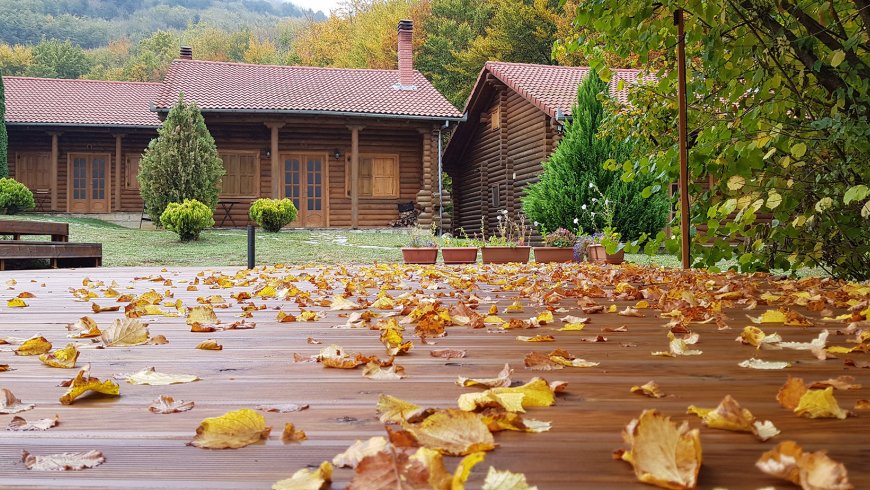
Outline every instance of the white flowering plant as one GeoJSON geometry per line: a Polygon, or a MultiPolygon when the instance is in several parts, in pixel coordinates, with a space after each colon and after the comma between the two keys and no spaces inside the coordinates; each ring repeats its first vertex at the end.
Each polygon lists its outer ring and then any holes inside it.
{"type": "Polygon", "coordinates": [[[481,218],[481,235],[484,239],[485,244],[492,246],[506,246],[510,247],[525,246],[529,243],[531,232],[525,221],[525,216],[521,213],[517,213],[516,219],[512,218],[507,210],[500,210],[497,214],[497,233],[487,237],[485,233],[484,222],[484,217],[481,218]]]}
{"type": "MultiPolygon", "coordinates": [[[[613,222],[615,213],[615,203],[605,196],[594,182],[589,182],[589,188],[598,196],[592,198],[590,206],[584,203],[581,207],[581,210],[589,215],[591,221],[596,227],[599,222],[603,224],[603,228],[595,230],[595,233],[581,237],[582,240],[588,243],[600,244],[604,246],[608,253],[617,253],[624,245],[620,243],[621,234],[617,232],[613,226],[613,222]]],[[[580,221],[575,218],[575,223],[580,221]]]]}

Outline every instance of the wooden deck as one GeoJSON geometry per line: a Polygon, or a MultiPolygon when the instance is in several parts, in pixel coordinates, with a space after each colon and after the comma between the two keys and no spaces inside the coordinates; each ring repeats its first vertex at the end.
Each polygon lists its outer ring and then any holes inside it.
{"type": "MultiPolygon", "coordinates": [[[[624,446],[620,433],[625,424],[649,407],[700,428],[699,418],[685,414],[687,406],[715,407],[728,393],[762,420],[771,419],[783,434],[763,444],[749,434],[701,428],[703,458],[699,488],[755,489],[762,487],[791,488],[787,483],[762,474],[754,465],[757,457],[783,440],[795,440],[807,450],[827,450],[832,458],[845,464],[855,488],[870,488],[869,412],[845,420],[801,418],[780,407],[774,397],[789,373],[811,382],[848,374],[865,388],[835,393],[841,407],[851,410],[858,399],[870,399],[870,369],[846,368],[842,359],[817,360],[806,351],[758,351],[733,340],[749,322],[745,314],[757,315],[769,307],[744,312],[742,305],[726,305],[727,330],[718,330],[715,324],[690,325],[700,336],[701,356],[669,358],[651,356],[652,351],[667,350],[665,322],[654,309],[643,310],[643,319],[607,313],[584,316],[573,297],[558,303],[572,315],[592,317],[581,332],[558,332],[561,322],[538,329],[497,332],[453,326],[434,346],[423,345],[410,328],[405,337],[415,342],[411,354],[397,358],[408,376],[400,381],[372,381],[361,376],[361,370],[328,369],[316,363],[292,363],[293,353],[310,355],[329,344],[384,357],[376,330],[335,328],[346,321],[331,310],[318,322],[277,323],[275,306],[299,314],[295,303],[254,298],[269,308],[254,312],[255,329],[192,334],[183,317],[144,317],[153,336],[164,335],[170,343],[126,348],[82,349],[78,365],[91,364],[92,375],[103,379],[153,366],[160,372],[199,375],[199,382],[161,387],[131,385],[122,381],[120,398],[84,398],[69,407],[57,402],[66,389],[56,386],[77,371],[48,368],[33,357],[15,357],[4,344],[0,362],[14,369],[0,374],[0,385],[36,409],[19,414],[29,420],[59,415],[60,425],[45,432],[3,432],[0,441],[0,488],[150,488],[265,489],[299,469],[329,460],[356,440],[385,434],[374,409],[379,394],[386,393],[428,407],[455,407],[458,395],[473,390],[453,384],[457,376],[492,377],[508,362],[515,370],[513,380],[524,381],[536,376],[569,382],[554,407],[529,409],[528,417],[552,422],[552,430],[542,433],[496,432],[497,447],[474,470],[467,488],[479,488],[489,466],[524,473],[540,489],[651,488],[637,482],[629,464],[611,459],[611,451],[624,446]],[[293,413],[263,413],[274,430],[267,442],[233,450],[207,450],[186,446],[201,420],[236,409],[288,402],[310,404],[310,409],[293,413]],[[38,455],[95,449],[103,451],[107,462],[93,469],[59,473],[28,471],[21,462],[22,449],[38,455]],[[542,372],[523,369],[523,356],[531,351],[547,352],[558,347],[584,359],[600,362],[600,367],[542,372]],[[162,393],[197,403],[192,411],[167,415],[150,414],[146,407],[162,393]],[[767,371],[739,368],[738,362],[754,357],[794,362],[790,369],[767,371]],[[629,387],[655,379],[669,396],[658,400],[630,393],[629,387]],[[292,422],[309,436],[301,444],[282,444],[283,423],[292,422]],[[447,360],[430,357],[430,349],[466,348],[467,358],[447,360]],[[553,334],[557,342],[528,343],[515,340],[516,335],[553,334]],[[197,350],[193,346],[211,337],[224,346],[222,351],[197,350]],[[581,339],[603,334],[608,342],[590,343],[581,339]],[[601,333],[602,328],[624,326],[629,331],[601,333]],[[308,337],[320,340],[323,345],[309,345],[308,337]]],[[[76,302],[68,289],[81,288],[84,277],[110,285],[115,280],[121,294],[169,290],[186,305],[196,305],[196,297],[221,294],[232,307],[215,310],[224,324],[238,320],[241,309],[229,293],[254,290],[269,278],[299,273],[299,268],[265,273],[248,285],[216,290],[200,283],[197,291],[185,290],[201,269],[118,269],[3,272],[0,277],[4,290],[0,304],[0,337],[42,334],[58,348],[68,343],[66,325],[87,314],[104,327],[124,312],[92,313],[91,302],[76,302]],[[5,301],[26,290],[33,293],[26,308],[8,308],[5,301]],[[173,286],[141,278],[158,276],[172,281],[173,286]]],[[[496,300],[501,318],[529,318],[544,309],[536,302],[523,297],[524,313],[502,313],[520,294],[480,280],[475,294],[496,300]]],[[[492,282],[515,280],[530,271],[549,288],[552,269],[502,269],[488,276],[492,282]]],[[[821,330],[771,324],[762,326],[768,333],[779,332],[786,340],[809,341],[821,330]]],[[[344,289],[342,272],[334,267],[326,271],[309,268],[314,275],[323,274],[337,293],[344,289]]],[[[821,324],[818,313],[808,315],[832,333],[829,344],[846,345],[846,337],[833,334],[844,323],[821,324]]],[[[344,488],[352,477],[352,469],[335,469],[333,488],[344,488]]],[[[595,280],[608,288],[622,280],[640,279],[634,273],[612,278],[603,273],[595,280]]],[[[440,289],[425,289],[428,296],[455,291],[439,279],[440,289]]],[[[600,304],[633,305],[638,301],[599,299],[600,304]]],[[[748,281],[759,287],[770,287],[768,278],[748,281]]],[[[92,300],[102,306],[119,304],[102,297],[92,300]]],[[[421,277],[408,275],[405,282],[416,287],[421,277]]],[[[577,266],[569,266],[567,277],[578,278],[577,266]]],[[[0,425],[5,426],[13,415],[0,415],[0,425]]],[[[868,360],[868,354],[849,354],[849,358],[868,360]]],[[[446,458],[451,472],[459,458],[446,458]]],[[[300,281],[299,288],[312,290],[311,282],[300,281]]],[[[369,288],[368,299],[373,300],[378,289],[369,288]]],[[[670,285],[648,277],[664,290],[670,285]]],[[[584,275],[602,270],[583,268],[584,275]]]]}

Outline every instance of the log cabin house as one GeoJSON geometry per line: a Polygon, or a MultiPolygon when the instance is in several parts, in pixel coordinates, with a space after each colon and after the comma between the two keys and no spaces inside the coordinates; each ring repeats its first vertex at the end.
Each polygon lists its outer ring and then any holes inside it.
{"type": "MultiPolygon", "coordinates": [[[[572,107],[576,102],[578,86],[589,72],[589,67],[570,67],[500,62],[487,62],[480,73],[465,108],[467,120],[458,124],[443,156],[444,169],[453,179],[452,200],[454,205],[452,220],[454,230],[462,228],[470,235],[480,230],[482,216],[487,234],[496,228],[498,210],[507,210],[512,216],[521,210],[521,197],[526,186],[537,181],[543,169],[542,163],[555,148],[566,120],[570,119],[572,107]]],[[[613,69],[609,88],[611,96],[626,102],[627,90],[618,90],[619,80],[634,84],[640,70],[613,69]]]]}
{"type": "Polygon", "coordinates": [[[10,174],[35,191],[41,211],[98,214],[117,212],[142,212],[137,178],[139,158],[179,95],[199,105],[226,169],[215,219],[219,225],[245,225],[250,202],[260,197],[291,198],[299,211],[295,227],[385,227],[398,217],[398,205],[413,202],[421,212],[417,223],[425,227],[437,218],[439,154],[438,144],[442,129],[464,117],[413,66],[411,44],[413,27],[409,20],[398,23],[398,70],[350,69],[245,64],[194,60],[190,48],[183,48],[161,83],[140,83],[5,77],[9,134],[10,174]]]}

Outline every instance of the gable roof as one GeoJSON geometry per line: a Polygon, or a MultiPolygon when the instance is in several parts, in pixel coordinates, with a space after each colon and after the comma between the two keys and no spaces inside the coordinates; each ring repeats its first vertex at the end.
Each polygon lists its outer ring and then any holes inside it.
{"type": "MultiPolygon", "coordinates": [[[[590,68],[501,62],[490,61],[486,63],[471,95],[466,108],[470,105],[486,73],[490,73],[520,95],[554,119],[560,114],[570,116],[572,108],[577,99],[577,88],[590,72],[590,68]]],[[[626,88],[629,83],[636,83],[640,73],[638,69],[611,69],[612,75],[609,84],[610,96],[624,103],[627,103],[627,89],[618,90],[619,81],[624,80],[626,88]]]]}
{"type": "Polygon", "coordinates": [[[414,84],[417,90],[398,90],[392,87],[399,82],[398,70],[327,68],[295,66],[262,65],[178,59],[172,62],[162,88],[151,109],[162,113],[169,110],[183,91],[186,100],[196,102],[203,112],[236,112],[283,113],[354,116],[400,117],[405,119],[458,120],[464,116],[438,92],[421,73],[414,71],[414,84]]]}
{"type": "Polygon", "coordinates": [[[161,83],[127,82],[68,79],[55,79],[9,76],[4,78],[6,105],[6,125],[41,125],[64,126],[117,127],[153,128],[159,127],[161,123],[157,115],[149,110],[149,103],[158,95],[161,83]]]}

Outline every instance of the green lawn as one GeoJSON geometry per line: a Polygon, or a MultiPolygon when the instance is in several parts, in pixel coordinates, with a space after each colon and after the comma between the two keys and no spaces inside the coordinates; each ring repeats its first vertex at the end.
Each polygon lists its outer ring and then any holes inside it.
{"type": "MultiPolygon", "coordinates": [[[[246,231],[241,229],[214,229],[203,232],[199,241],[180,243],[175,234],[167,231],[130,229],[95,219],[29,214],[13,216],[12,219],[65,222],[70,224],[70,240],[76,242],[98,242],[103,244],[103,266],[244,266],[247,260],[247,244],[246,231]]],[[[287,230],[276,234],[266,233],[258,229],[256,242],[257,264],[289,263],[351,263],[398,262],[402,260],[400,248],[408,243],[410,231],[392,230],[287,230]]],[[[644,265],[680,267],[679,259],[671,255],[626,254],[627,261],[644,265]]],[[[800,270],[798,275],[824,275],[823,271],[815,269],[800,270]]],[[[719,266],[724,269],[733,264],[724,262],[719,266]]]]}

